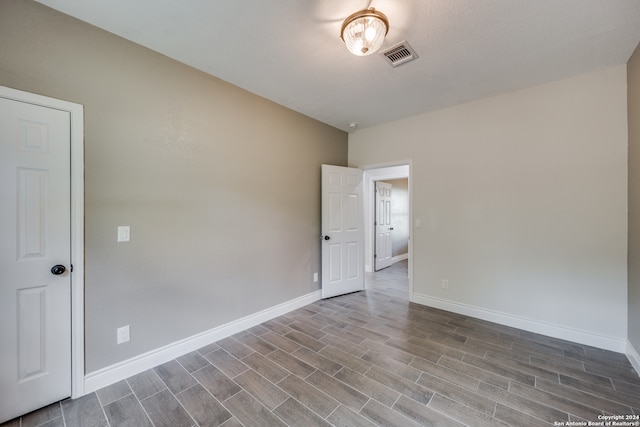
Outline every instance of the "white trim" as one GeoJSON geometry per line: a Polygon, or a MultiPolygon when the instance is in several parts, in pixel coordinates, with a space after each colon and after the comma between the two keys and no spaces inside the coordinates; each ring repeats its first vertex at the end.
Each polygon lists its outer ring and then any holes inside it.
{"type": "Polygon", "coordinates": [[[86,375],[84,389],[87,394],[149,369],[210,344],[279,316],[317,301],[321,299],[321,291],[318,290],[308,294],[280,304],[209,330],[184,339],[99,370],[86,375]]]}
{"type": "Polygon", "coordinates": [[[374,212],[374,205],[373,188],[375,180],[383,180],[408,178],[409,206],[409,230],[408,255],[409,295],[413,295],[413,187],[413,163],[411,159],[394,162],[359,166],[365,172],[364,181],[364,191],[365,235],[365,272],[373,272],[374,259],[373,254],[373,248],[374,230],[372,218],[372,212],[374,212]]]}
{"type": "Polygon", "coordinates": [[[84,394],[84,149],[84,119],[83,106],[78,104],[26,92],[6,87],[0,85],[0,96],[18,101],[69,112],[70,116],[71,156],[71,262],[73,266],[71,294],[71,339],[72,343],[71,362],[71,389],[73,398],[79,397],[84,394]]]}
{"type": "Polygon", "coordinates": [[[391,259],[391,264],[394,264],[398,262],[403,260],[408,259],[408,253],[404,253],[393,257],[391,259]]]}
{"type": "Polygon", "coordinates": [[[415,303],[424,305],[501,324],[548,336],[617,352],[624,353],[628,346],[624,338],[604,336],[596,333],[540,321],[474,306],[420,294],[412,294],[410,300],[415,303]]]}
{"type": "Polygon", "coordinates": [[[638,352],[628,340],[627,342],[626,349],[626,353],[627,357],[634,368],[637,374],[640,375],[640,355],[638,352]]]}

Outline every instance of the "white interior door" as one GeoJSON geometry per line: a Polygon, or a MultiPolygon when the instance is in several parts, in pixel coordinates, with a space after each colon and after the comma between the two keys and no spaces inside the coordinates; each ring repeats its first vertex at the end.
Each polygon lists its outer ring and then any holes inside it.
{"type": "Polygon", "coordinates": [[[0,236],[0,343],[0,422],[4,421],[71,396],[71,285],[70,262],[71,257],[70,228],[70,112],[58,110],[0,97],[0,236]]]}
{"type": "Polygon", "coordinates": [[[376,181],[375,199],[376,199],[375,241],[375,250],[374,254],[375,264],[375,272],[392,265],[392,232],[393,228],[391,222],[391,204],[392,184],[380,181],[376,181]]]}
{"type": "Polygon", "coordinates": [[[363,183],[363,171],[359,169],[326,165],[322,165],[322,297],[327,298],[364,289],[364,250],[363,183]]]}

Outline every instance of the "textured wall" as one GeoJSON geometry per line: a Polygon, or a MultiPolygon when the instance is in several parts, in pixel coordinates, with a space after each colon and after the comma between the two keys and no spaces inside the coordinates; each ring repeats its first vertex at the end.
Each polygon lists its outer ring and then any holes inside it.
{"type": "Polygon", "coordinates": [[[543,325],[552,325],[623,343],[627,336],[627,133],[626,70],[623,65],[608,69],[358,131],[349,135],[349,164],[367,165],[412,159],[413,219],[423,224],[413,232],[413,293],[491,312],[521,317],[543,325]],[[441,289],[441,279],[448,279],[449,290],[441,289]]]}
{"type": "Polygon", "coordinates": [[[320,164],[346,165],[348,135],[141,47],[31,1],[3,0],[0,6],[0,85],[76,102],[85,106],[86,318],[86,369],[90,372],[314,291],[313,273],[320,270],[320,164]],[[116,327],[131,324],[131,342],[116,346],[116,327]],[[131,225],[131,243],[116,243],[116,226],[131,225]]]}
{"type": "Polygon", "coordinates": [[[629,169],[629,211],[628,216],[629,228],[628,279],[628,336],[629,340],[637,352],[640,352],[640,44],[628,63],[627,70],[628,94],[629,153],[628,165],[629,169]]]}

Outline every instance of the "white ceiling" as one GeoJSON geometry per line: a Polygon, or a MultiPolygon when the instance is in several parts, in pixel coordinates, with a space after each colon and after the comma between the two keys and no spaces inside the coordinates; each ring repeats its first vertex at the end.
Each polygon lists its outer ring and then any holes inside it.
{"type": "Polygon", "coordinates": [[[640,0],[187,0],[36,0],[41,3],[104,29],[330,125],[349,131],[348,123],[355,122],[363,128],[432,110],[438,109],[626,62],[640,40],[640,0]],[[371,5],[388,16],[390,28],[382,50],[406,39],[419,55],[418,60],[393,68],[377,53],[363,58],[349,54],[339,36],[342,21],[350,14],[371,5]]]}

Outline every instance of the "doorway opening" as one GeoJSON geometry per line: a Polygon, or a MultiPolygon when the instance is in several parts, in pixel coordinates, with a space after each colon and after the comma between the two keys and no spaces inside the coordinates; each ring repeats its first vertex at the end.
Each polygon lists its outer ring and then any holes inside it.
{"type": "Polygon", "coordinates": [[[411,161],[402,162],[364,167],[364,179],[365,253],[365,286],[370,289],[382,285],[388,286],[393,280],[393,288],[397,287],[400,292],[405,292],[405,297],[410,297],[413,288],[412,277],[412,200],[411,161]],[[380,217],[380,203],[376,203],[376,184],[383,182],[391,185],[391,198],[390,202],[389,221],[384,220],[386,228],[393,228],[388,239],[391,249],[390,255],[387,247],[387,255],[390,259],[378,265],[380,271],[376,272],[376,242],[377,230],[380,217]],[[393,219],[393,183],[398,187],[397,196],[396,217],[393,219]],[[394,251],[394,237],[395,239],[395,254],[394,251]]]}

